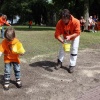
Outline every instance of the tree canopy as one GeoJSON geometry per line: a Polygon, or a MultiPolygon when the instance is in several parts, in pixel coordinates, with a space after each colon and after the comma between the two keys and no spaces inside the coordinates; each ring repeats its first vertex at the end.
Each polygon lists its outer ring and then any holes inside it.
{"type": "Polygon", "coordinates": [[[56,14],[56,21],[59,17],[58,16],[59,12],[61,9],[65,9],[65,8],[69,9],[74,16],[79,19],[81,15],[82,16],[87,17],[91,15],[95,15],[94,14],[98,16],[99,18],[100,16],[100,0],[52,0],[52,3],[49,3],[48,0],[0,0],[0,13],[6,14],[8,17],[8,18],[13,20],[13,19],[15,15],[19,15],[20,17],[20,23],[25,23],[27,21],[32,20],[36,23],[35,24],[41,25],[40,24],[42,20],[42,23],[49,24],[47,23],[51,24],[49,25],[54,24],[54,20],[55,22],[54,18],[56,14]]]}

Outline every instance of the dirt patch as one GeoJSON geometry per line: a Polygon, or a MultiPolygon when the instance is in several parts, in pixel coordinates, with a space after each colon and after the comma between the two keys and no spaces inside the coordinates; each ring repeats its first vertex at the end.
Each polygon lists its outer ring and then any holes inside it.
{"type": "Polygon", "coordinates": [[[4,91],[2,87],[2,79],[3,75],[0,75],[0,97],[1,100],[77,100],[77,98],[81,97],[85,92],[96,87],[100,85],[100,51],[98,50],[94,50],[86,49],[88,50],[83,50],[79,51],[76,69],[74,73],[71,74],[67,72],[66,67],[68,67],[69,63],[69,54],[66,54],[63,64],[63,68],[56,70],[54,68],[56,65],[56,58],[52,57],[54,58],[52,60],[46,59],[42,59],[37,61],[33,59],[30,63],[26,63],[28,62],[25,60],[21,64],[22,70],[21,68],[22,76],[23,86],[21,89],[17,89],[14,83],[15,83],[14,80],[15,79],[12,75],[11,79],[12,79],[10,86],[10,90],[8,91],[4,91]]]}

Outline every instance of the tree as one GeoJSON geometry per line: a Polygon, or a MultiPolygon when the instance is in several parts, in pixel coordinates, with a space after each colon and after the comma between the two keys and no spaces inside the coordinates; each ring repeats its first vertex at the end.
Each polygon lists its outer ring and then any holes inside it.
{"type": "Polygon", "coordinates": [[[72,14],[78,18],[83,15],[86,16],[83,14],[86,14],[84,13],[88,11],[89,14],[93,13],[93,11],[99,14],[100,14],[99,11],[100,13],[99,7],[100,9],[100,0],[53,0],[54,6],[56,10],[56,11],[60,11],[62,9],[66,8],[70,10],[72,14]]]}
{"type": "Polygon", "coordinates": [[[89,12],[89,0],[84,0],[84,17],[86,21],[86,25],[85,29],[88,29],[88,24],[89,12]]]}
{"type": "Polygon", "coordinates": [[[13,24],[13,20],[15,14],[16,16],[20,11],[20,4],[16,3],[18,2],[18,0],[14,0],[13,2],[13,0],[9,0],[8,2],[8,0],[4,0],[4,1],[1,8],[1,12],[4,14],[5,14],[10,18],[11,18],[13,24]],[[9,2],[10,2],[10,3],[9,4],[9,2]]]}
{"type": "Polygon", "coordinates": [[[47,2],[45,0],[40,2],[40,0],[38,0],[35,2],[34,3],[32,6],[33,18],[34,16],[35,26],[36,24],[40,25],[41,23],[41,22],[45,24],[46,24],[47,20],[47,9],[45,5],[47,5],[47,2]]]}

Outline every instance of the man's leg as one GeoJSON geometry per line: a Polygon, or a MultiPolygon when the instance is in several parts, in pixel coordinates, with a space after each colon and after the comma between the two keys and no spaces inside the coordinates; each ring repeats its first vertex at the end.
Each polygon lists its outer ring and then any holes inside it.
{"type": "Polygon", "coordinates": [[[57,66],[54,68],[58,70],[61,66],[62,68],[62,63],[63,61],[65,52],[62,45],[61,46],[59,52],[58,58],[57,61],[57,66]]]}
{"type": "Polygon", "coordinates": [[[75,38],[72,42],[70,54],[70,62],[69,71],[71,74],[74,70],[75,65],[76,67],[77,56],[78,52],[79,42],[80,36],[79,36],[75,38]]]}

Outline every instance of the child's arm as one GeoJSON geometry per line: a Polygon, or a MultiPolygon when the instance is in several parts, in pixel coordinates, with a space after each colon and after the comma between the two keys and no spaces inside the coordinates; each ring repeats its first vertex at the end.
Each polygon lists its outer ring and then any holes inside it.
{"type": "Polygon", "coordinates": [[[2,54],[2,52],[0,52],[0,57],[2,54]]]}

